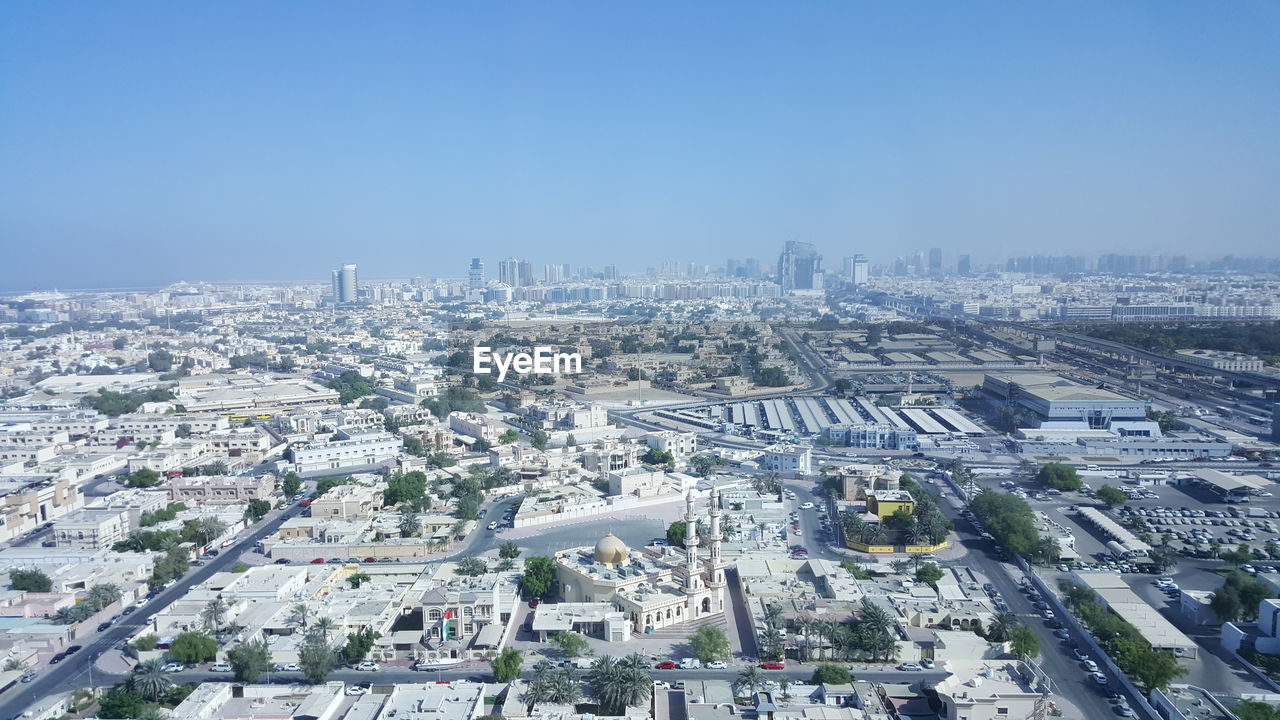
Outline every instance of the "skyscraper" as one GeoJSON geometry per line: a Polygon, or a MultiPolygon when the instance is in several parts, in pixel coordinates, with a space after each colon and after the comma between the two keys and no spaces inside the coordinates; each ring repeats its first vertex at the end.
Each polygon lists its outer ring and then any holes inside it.
{"type": "Polygon", "coordinates": [[[822,277],[821,256],[817,254],[815,244],[795,241],[787,241],[778,261],[777,272],[779,281],[784,291],[803,290],[822,290],[822,277]]]}
{"type": "Polygon", "coordinates": [[[484,285],[484,268],[483,263],[480,258],[472,258],[469,267],[469,287],[472,289],[481,289],[484,285]]]}
{"type": "Polygon", "coordinates": [[[957,273],[961,275],[969,275],[971,272],[971,262],[970,255],[960,255],[957,262],[957,273]]]}
{"type": "Polygon", "coordinates": [[[337,279],[338,283],[335,294],[335,301],[342,303],[352,303],[357,301],[358,293],[357,268],[356,264],[344,264],[341,269],[337,279]]]}
{"type": "Polygon", "coordinates": [[[340,270],[331,270],[331,291],[335,302],[340,302],[341,294],[341,287],[340,270]]]}
{"type": "Polygon", "coordinates": [[[519,262],[516,258],[509,258],[499,261],[498,270],[498,281],[503,284],[513,287],[519,286],[518,276],[519,262]]]}
{"type": "Polygon", "coordinates": [[[852,282],[855,286],[861,286],[867,284],[869,277],[869,263],[863,254],[857,254],[852,259],[852,264],[850,278],[852,282]]]}
{"type": "Polygon", "coordinates": [[[938,276],[942,275],[943,257],[943,253],[941,248],[933,248],[929,250],[928,267],[928,273],[932,276],[938,276]]]}

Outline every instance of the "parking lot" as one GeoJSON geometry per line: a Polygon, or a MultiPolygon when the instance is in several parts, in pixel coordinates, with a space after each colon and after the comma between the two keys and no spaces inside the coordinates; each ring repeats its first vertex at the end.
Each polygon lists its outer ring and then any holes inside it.
{"type": "Polygon", "coordinates": [[[1256,558],[1241,568],[1263,578],[1280,579],[1280,498],[1257,494],[1244,503],[1226,503],[1211,489],[1195,484],[1173,485],[1132,485],[1119,478],[1086,473],[1084,477],[1093,493],[1069,492],[1048,496],[1024,473],[1016,477],[978,477],[977,484],[990,489],[1014,491],[1026,498],[1030,506],[1071,531],[1080,560],[1037,571],[1051,588],[1077,568],[1118,571],[1132,590],[1201,647],[1198,658],[1182,662],[1189,673],[1179,680],[1233,694],[1274,692],[1220,646],[1218,624],[1198,625],[1181,610],[1181,591],[1213,591],[1222,584],[1222,571],[1230,565],[1212,555],[1235,549],[1241,543],[1248,545],[1256,558]],[[1182,551],[1175,566],[1154,574],[1146,573],[1140,559],[1126,560],[1114,558],[1106,546],[1109,539],[1072,509],[1084,505],[1103,508],[1093,495],[1104,483],[1124,491],[1128,501],[1107,514],[1137,534],[1148,531],[1155,546],[1167,541],[1169,546],[1182,551]],[[1170,584],[1159,583],[1161,577],[1171,578],[1170,584]],[[1000,485],[1012,481],[1014,488],[1000,485]]]}

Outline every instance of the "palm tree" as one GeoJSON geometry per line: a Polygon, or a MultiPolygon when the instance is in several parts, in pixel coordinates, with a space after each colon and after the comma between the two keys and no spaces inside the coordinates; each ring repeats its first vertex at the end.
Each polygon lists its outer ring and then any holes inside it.
{"type": "Polygon", "coordinates": [[[221,597],[217,597],[207,602],[201,613],[202,620],[207,628],[211,629],[215,633],[221,630],[227,618],[228,607],[221,597]]]}
{"type": "Polygon", "coordinates": [[[779,630],[773,627],[769,627],[759,634],[759,652],[762,657],[771,660],[776,660],[781,659],[783,652],[783,639],[779,630]]]}
{"type": "Polygon", "coordinates": [[[996,642],[1003,642],[1007,640],[1015,627],[1019,626],[1020,622],[1015,613],[1007,612],[997,612],[988,626],[986,635],[988,640],[996,642]]]}
{"type": "Polygon", "coordinates": [[[105,584],[98,584],[90,587],[86,594],[85,602],[90,603],[99,609],[107,606],[119,600],[123,596],[118,586],[114,584],[107,583],[105,584]]]}
{"type": "Polygon", "coordinates": [[[581,690],[569,671],[565,669],[556,669],[548,662],[544,660],[535,665],[522,699],[531,709],[534,704],[541,702],[560,704],[572,704],[581,698],[581,690]]]}
{"type": "Polygon", "coordinates": [[[141,662],[127,680],[128,687],[141,695],[150,702],[156,702],[173,686],[173,682],[164,670],[164,661],[158,658],[141,662]]]}
{"type": "Polygon", "coordinates": [[[887,632],[894,624],[894,620],[884,608],[868,599],[863,597],[860,610],[860,620],[862,624],[877,632],[887,632]]]}
{"type": "Polygon", "coordinates": [[[623,715],[628,707],[639,705],[648,699],[652,688],[652,679],[647,662],[643,657],[633,653],[620,661],[606,655],[597,661],[588,675],[588,684],[604,715],[623,715]]]}
{"type": "Polygon", "coordinates": [[[771,604],[764,607],[764,619],[766,624],[771,628],[777,628],[781,626],[783,611],[780,606],[771,604]]]}
{"type": "Polygon", "coordinates": [[[310,614],[308,607],[304,604],[299,603],[292,606],[288,619],[289,623],[297,625],[305,631],[307,627],[310,614]]]}
{"type": "Polygon", "coordinates": [[[750,665],[740,671],[732,685],[735,694],[741,693],[744,689],[750,692],[746,694],[753,694],[763,686],[764,680],[763,676],[759,669],[754,665],[750,665]]]}
{"type": "Polygon", "coordinates": [[[314,622],[311,628],[311,632],[315,633],[327,642],[329,638],[330,633],[336,629],[336,622],[331,618],[326,616],[320,618],[314,622]]]}

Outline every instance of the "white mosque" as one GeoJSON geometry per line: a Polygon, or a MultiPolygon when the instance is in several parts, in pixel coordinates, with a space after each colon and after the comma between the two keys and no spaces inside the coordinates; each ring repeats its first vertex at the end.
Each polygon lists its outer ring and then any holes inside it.
{"type": "Polygon", "coordinates": [[[592,548],[586,546],[562,551],[556,555],[557,573],[562,601],[566,603],[608,603],[626,615],[635,633],[640,634],[722,613],[725,609],[725,562],[721,555],[720,506],[718,489],[712,488],[709,499],[707,550],[702,552],[703,539],[698,537],[694,494],[687,494],[685,520],[689,529],[684,548],[650,547],[642,551],[632,550],[610,532],[592,548]]]}

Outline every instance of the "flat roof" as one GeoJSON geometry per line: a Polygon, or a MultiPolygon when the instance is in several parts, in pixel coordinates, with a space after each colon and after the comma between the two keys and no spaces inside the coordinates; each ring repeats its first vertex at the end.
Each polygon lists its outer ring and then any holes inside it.
{"type": "Polygon", "coordinates": [[[1074,576],[1097,594],[1104,604],[1117,615],[1132,625],[1157,649],[1196,648],[1196,643],[1165,618],[1153,607],[1136,594],[1120,576],[1107,572],[1087,572],[1075,571],[1074,576]]]}

